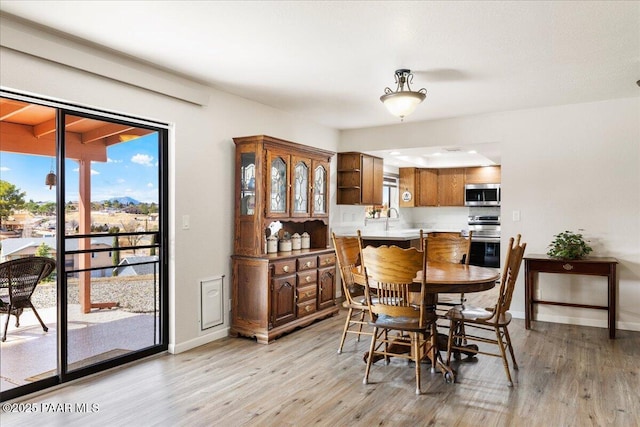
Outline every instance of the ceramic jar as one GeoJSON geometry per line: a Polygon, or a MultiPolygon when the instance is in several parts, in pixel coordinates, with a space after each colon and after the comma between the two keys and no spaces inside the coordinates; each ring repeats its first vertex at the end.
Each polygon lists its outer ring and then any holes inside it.
{"type": "Polygon", "coordinates": [[[301,248],[301,237],[298,233],[294,233],[291,238],[292,250],[300,250],[301,248]]]}
{"type": "Polygon", "coordinates": [[[277,237],[273,236],[271,236],[267,238],[267,253],[277,253],[278,251],[278,241],[277,237]]]}
{"type": "Polygon", "coordinates": [[[301,249],[309,249],[310,247],[310,235],[306,232],[304,232],[301,237],[301,249]]]}
{"type": "Polygon", "coordinates": [[[279,251],[284,252],[290,252],[292,249],[292,244],[291,240],[280,240],[279,243],[279,251]]]}

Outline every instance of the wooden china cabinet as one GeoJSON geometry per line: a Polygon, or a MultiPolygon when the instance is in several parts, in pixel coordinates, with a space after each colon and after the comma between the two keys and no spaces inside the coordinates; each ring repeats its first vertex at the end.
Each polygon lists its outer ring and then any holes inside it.
{"type": "Polygon", "coordinates": [[[329,169],[332,152],[263,135],[234,138],[236,146],[235,169],[235,207],[234,222],[235,232],[232,279],[231,336],[255,337],[259,343],[267,344],[282,334],[307,325],[316,320],[334,315],[339,311],[336,302],[336,271],[335,252],[329,247],[329,169]],[[279,234],[307,233],[310,238],[310,248],[283,252],[267,253],[266,239],[275,228],[280,228],[279,234]]]}

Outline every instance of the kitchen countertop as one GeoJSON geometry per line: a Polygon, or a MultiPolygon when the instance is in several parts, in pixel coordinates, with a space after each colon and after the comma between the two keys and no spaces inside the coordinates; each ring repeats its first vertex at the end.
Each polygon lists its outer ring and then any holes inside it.
{"type": "MultiPolygon", "coordinates": [[[[384,240],[407,241],[418,239],[420,238],[420,229],[398,229],[396,230],[393,229],[385,231],[371,231],[361,230],[362,238],[366,240],[384,240]]],[[[425,229],[423,229],[423,233],[425,234],[436,232],[454,232],[458,233],[462,230],[425,229]]],[[[350,236],[356,236],[357,232],[353,232],[349,233],[341,233],[341,235],[350,236]]]]}

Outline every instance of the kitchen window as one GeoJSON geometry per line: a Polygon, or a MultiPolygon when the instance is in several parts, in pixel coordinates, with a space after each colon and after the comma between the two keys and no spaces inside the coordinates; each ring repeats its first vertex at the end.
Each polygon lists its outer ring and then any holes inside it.
{"type": "Polygon", "coordinates": [[[389,174],[383,176],[383,204],[387,205],[391,210],[391,208],[396,209],[396,212],[398,212],[399,204],[399,175],[389,174]]]}

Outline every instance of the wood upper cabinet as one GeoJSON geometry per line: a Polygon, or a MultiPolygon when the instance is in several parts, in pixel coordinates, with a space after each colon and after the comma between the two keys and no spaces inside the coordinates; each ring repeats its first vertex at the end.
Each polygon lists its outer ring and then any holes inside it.
{"type": "Polygon", "coordinates": [[[267,177],[266,186],[267,190],[266,211],[266,216],[272,218],[285,217],[289,217],[289,202],[291,189],[290,178],[290,167],[291,159],[288,153],[275,150],[266,150],[267,168],[267,177]]]}
{"type": "Polygon", "coordinates": [[[418,185],[416,201],[417,206],[439,206],[439,196],[440,192],[439,187],[439,171],[436,169],[417,169],[418,185]]]}
{"type": "Polygon", "coordinates": [[[439,187],[438,182],[439,174],[437,169],[407,168],[399,168],[400,199],[399,206],[404,207],[438,206],[439,187]]]}
{"type": "Polygon", "coordinates": [[[399,168],[400,182],[400,207],[446,206],[464,206],[464,169],[460,168],[444,169],[406,168],[399,168]]]}
{"type": "Polygon", "coordinates": [[[464,194],[465,176],[463,168],[451,168],[447,169],[438,169],[438,206],[464,206],[464,194]]]}
{"type": "Polygon", "coordinates": [[[306,232],[311,235],[312,248],[326,248],[329,241],[328,233],[330,160],[334,153],[324,150],[266,136],[261,135],[234,139],[236,146],[236,178],[235,235],[234,254],[255,256],[265,254],[265,230],[271,222],[278,220],[282,222],[286,231],[292,234],[306,232]]]}
{"type": "Polygon", "coordinates": [[[306,217],[310,216],[311,210],[311,202],[312,176],[311,178],[312,163],[311,159],[297,156],[291,156],[291,199],[290,216],[295,217],[306,217]]]}
{"type": "Polygon", "coordinates": [[[419,169],[415,168],[399,168],[399,207],[416,207],[416,189],[417,191],[419,181],[416,177],[418,173],[419,169]]]}
{"type": "Polygon", "coordinates": [[[337,203],[342,204],[357,205],[364,204],[368,205],[377,204],[382,204],[383,192],[383,159],[361,153],[353,152],[338,153],[338,184],[337,203]]]}
{"type": "Polygon", "coordinates": [[[312,160],[312,186],[310,204],[311,202],[311,216],[318,218],[322,217],[324,218],[328,217],[329,213],[328,205],[329,201],[329,165],[328,161],[312,160]]]}
{"type": "Polygon", "coordinates": [[[269,167],[267,174],[268,199],[266,205],[266,217],[271,218],[304,217],[328,217],[329,162],[296,155],[291,155],[275,150],[267,150],[267,163],[269,167]]]}
{"type": "Polygon", "coordinates": [[[471,167],[465,169],[465,184],[497,184],[501,183],[501,166],[486,166],[484,167],[471,167]]]}

